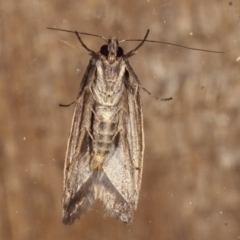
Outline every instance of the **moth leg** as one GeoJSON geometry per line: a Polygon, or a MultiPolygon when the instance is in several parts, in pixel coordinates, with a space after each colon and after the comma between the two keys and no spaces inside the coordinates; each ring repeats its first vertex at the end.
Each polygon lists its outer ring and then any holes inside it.
{"type": "MultiPolygon", "coordinates": [[[[115,118],[118,113],[119,115],[119,111],[121,115],[121,111],[125,111],[123,112],[128,113],[128,112],[122,105],[110,119],[111,120],[115,118]]],[[[114,134],[117,135],[117,134],[118,133],[114,134]]]]}
{"type": "Polygon", "coordinates": [[[90,107],[90,109],[96,118],[97,121],[100,122],[101,122],[101,121],[95,111],[90,107]]]}
{"type": "MultiPolygon", "coordinates": [[[[95,155],[94,155],[92,160],[91,163],[91,169],[94,170],[100,171],[102,170],[103,162],[105,158],[105,156],[95,155]]],[[[95,111],[91,108],[90,109],[94,115],[96,119],[100,124],[101,122],[101,121],[95,111]]],[[[93,137],[92,138],[93,140],[93,137]]]]}
{"type": "Polygon", "coordinates": [[[85,129],[88,133],[92,140],[94,140],[94,139],[89,129],[85,128],[85,129]]]}
{"type": "MultiPolygon", "coordinates": [[[[104,163],[105,156],[101,156],[101,155],[94,154],[92,158],[90,166],[93,171],[101,171],[103,166],[103,161],[104,163]]],[[[99,118],[96,112],[91,108],[90,109],[94,115],[94,116],[99,123],[103,122],[99,119],[99,118]]],[[[92,140],[94,141],[94,139],[92,136],[92,140]]]]}

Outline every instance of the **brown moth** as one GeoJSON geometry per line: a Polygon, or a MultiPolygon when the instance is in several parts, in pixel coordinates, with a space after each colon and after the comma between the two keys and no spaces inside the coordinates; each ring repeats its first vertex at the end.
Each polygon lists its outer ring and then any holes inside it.
{"type": "Polygon", "coordinates": [[[133,218],[133,213],[137,206],[142,176],[144,144],[142,110],[139,90],[139,82],[128,61],[128,58],[133,55],[138,48],[142,45],[148,34],[148,31],[145,38],[137,48],[125,55],[116,38],[112,37],[106,40],[107,44],[102,46],[99,53],[97,53],[87,48],[82,41],[79,34],[76,33],[80,42],[89,52],[92,57],[83,78],[78,92],[74,114],[67,148],[64,171],[63,206],[63,224],[71,224],[85,212],[90,209],[96,199],[102,200],[107,210],[107,215],[116,217],[127,223],[131,222],[133,218]]]}
{"type": "MultiPolygon", "coordinates": [[[[143,40],[137,39],[122,40],[120,41],[114,37],[106,38],[96,35],[53,28],[49,29],[75,33],[83,47],[88,51],[91,56],[89,64],[81,82],[77,97],[69,138],[66,153],[64,171],[64,181],[62,202],[63,206],[62,220],[64,224],[71,224],[81,217],[81,215],[91,208],[96,199],[100,199],[104,204],[108,215],[115,217],[126,223],[132,222],[133,214],[137,207],[141,183],[143,167],[144,141],[142,109],[140,95],[140,88],[146,91],[152,96],[159,100],[168,100],[172,99],[159,99],[142,87],[136,75],[128,62],[128,58],[134,55],[144,42],[163,43],[168,44],[168,43],[150,40],[146,40],[149,30],[147,32],[143,40]],[[88,35],[102,38],[107,43],[101,47],[100,52],[95,52],[89,49],[82,41],[80,34],[88,35]],[[125,54],[119,44],[125,41],[141,41],[141,43],[133,50],[125,54]]],[[[174,44],[170,44],[190,49],[199,50],[174,44]]]]}

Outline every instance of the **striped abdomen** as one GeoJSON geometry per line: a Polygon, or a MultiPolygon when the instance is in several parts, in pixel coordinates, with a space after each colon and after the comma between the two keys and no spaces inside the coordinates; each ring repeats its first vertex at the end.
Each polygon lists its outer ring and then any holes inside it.
{"type": "Polygon", "coordinates": [[[93,128],[93,156],[91,164],[92,169],[95,170],[101,170],[102,166],[107,155],[108,155],[112,148],[114,143],[115,136],[117,135],[118,127],[118,108],[117,106],[113,107],[105,106],[98,105],[100,106],[96,106],[94,115],[93,128]]]}

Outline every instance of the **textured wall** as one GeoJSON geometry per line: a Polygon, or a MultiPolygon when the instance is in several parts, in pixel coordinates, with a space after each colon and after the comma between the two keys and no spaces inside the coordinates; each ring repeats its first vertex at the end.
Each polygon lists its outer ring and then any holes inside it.
{"type": "MultiPolygon", "coordinates": [[[[102,0],[80,1],[66,0],[50,1],[10,0],[1,2],[0,13],[0,180],[0,238],[9,240],[76,239],[92,240],[101,239],[144,239],[185,240],[215,239],[222,240],[240,238],[240,147],[240,119],[239,110],[240,94],[239,67],[240,61],[235,61],[240,55],[240,1],[198,0],[172,0],[118,1],[102,0]],[[130,61],[143,86],[159,97],[174,97],[171,102],[159,102],[142,92],[146,142],[143,181],[139,204],[132,224],[128,226],[114,219],[103,217],[104,211],[101,203],[97,203],[92,210],[73,226],[64,226],[61,222],[61,202],[64,156],[74,107],[59,108],[57,103],[69,103],[75,99],[80,82],[89,60],[87,52],[83,49],[74,35],[45,29],[52,26],[109,36],[116,36],[120,39],[143,37],[147,29],[151,29],[149,39],[167,41],[194,47],[224,51],[228,54],[222,55],[185,50],[175,47],[146,43],[130,61]]],[[[83,39],[90,48],[98,50],[102,44],[102,40],[85,36],[83,39]]],[[[134,47],[137,43],[124,43],[123,47],[127,51],[134,47]]]]}

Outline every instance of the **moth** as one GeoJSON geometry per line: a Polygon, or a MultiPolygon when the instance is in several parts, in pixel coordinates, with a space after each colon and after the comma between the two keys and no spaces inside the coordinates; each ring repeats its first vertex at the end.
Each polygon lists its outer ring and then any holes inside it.
{"type": "MultiPolygon", "coordinates": [[[[150,95],[154,96],[141,86],[140,82],[129,63],[128,59],[135,54],[144,42],[148,42],[165,43],[147,39],[149,29],[143,39],[132,39],[119,41],[114,37],[105,38],[97,35],[54,28],[49,29],[75,33],[82,46],[89,52],[91,58],[80,85],[75,103],[75,108],[69,137],[67,147],[64,170],[64,181],[62,203],[63,207],[62,220],[64,224],[72,224],[91,208],[96,199],[100,199],[104,203],[107,215],[115,217],[126,223],[132,222],[134,212],[137,207],[142,179],[144,147],[143,118],[140,94],[140,89],[147,91],[150,95]],[[102,38],[107,43],[101,47],[99,53],[88,48],[81,39],[80,34],[88,35],[102,38]],[[125,41],[140,41],[140,43],[136,48],[125,54],[123,50],[119,45],[125,41]]],[[[160,100],[170,100],[170,98],[160,100]]]]}

